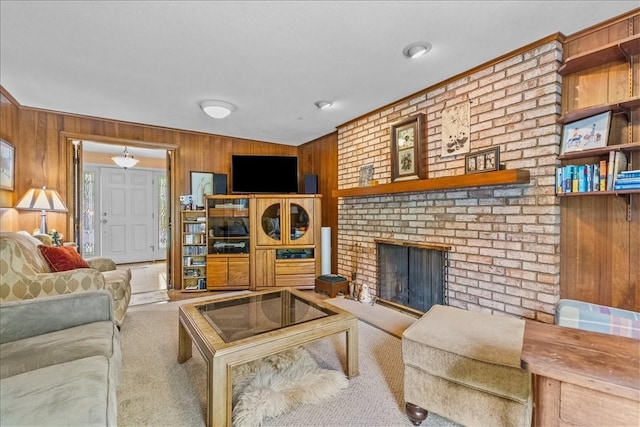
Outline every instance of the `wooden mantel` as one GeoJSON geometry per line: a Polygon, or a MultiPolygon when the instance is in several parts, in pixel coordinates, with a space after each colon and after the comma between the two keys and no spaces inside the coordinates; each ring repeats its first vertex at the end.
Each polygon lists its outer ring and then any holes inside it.
{"type": "Polygon", "coordinates": [[[473,187],[505,185],[516,184],[526,184],[530,182],[530,174],[528,170],[522,169],[513,169],[473,174],[452,176],[419,180],[404,181],[365,187],[357,187],[331,191],[333,197],[356,197],[410,192],[433,191],[473,187]]]}

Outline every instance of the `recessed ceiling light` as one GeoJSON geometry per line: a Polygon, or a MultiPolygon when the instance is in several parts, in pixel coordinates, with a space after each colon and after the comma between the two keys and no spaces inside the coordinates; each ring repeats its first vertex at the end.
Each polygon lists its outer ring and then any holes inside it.
{"type": "Polygon", "coordinates": [[[216,100],[205,100],[200,103],[201,109],[209,116],[213,118],[220,119],[224,118],[231,114],[235,110],[235,106],[232,104],[224,101],[216,100]]]}
{"type": "Polygon", "coordinates": [[[333,105],[332,102],[322,100],[314,102],[314,105],[321,110],[324,110],[331,107],[333,105]]]}
{"type": "Polygon", "coordinates": [[[414,59],[420,57],[427,53],[431,50],[432,46],[429,42],[416,42],[405,47],[402,52],[407,58],[414,59]]]}

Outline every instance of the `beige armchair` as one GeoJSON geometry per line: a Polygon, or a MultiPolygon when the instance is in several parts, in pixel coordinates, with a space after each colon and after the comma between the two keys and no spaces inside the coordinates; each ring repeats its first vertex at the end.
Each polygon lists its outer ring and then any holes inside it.
{"type": "Polygon", "coordinates": [[[11,232],[0,232],[0,271],[2,271],[2,280],[0,284],[0,301],[14,301],[49,296],[104,289],[110,291],[114,301],[114,315],[115,323],[119,326],[123,323],[128,308],[131,295],[130,281],[131,275],[129,268],[125,270],[117,269],[114,262],[106,258],[98,258],[86,260],[90,268],[81,268],[53,273],[37,246],[43,243],[26,234],[11,232]]]}

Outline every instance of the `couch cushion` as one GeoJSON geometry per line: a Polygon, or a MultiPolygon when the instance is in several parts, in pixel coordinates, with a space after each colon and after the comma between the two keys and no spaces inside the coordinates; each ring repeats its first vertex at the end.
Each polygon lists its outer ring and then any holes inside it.
{"type": "Polygon", "coordinates": [[[119,376],[119,367],[121,363],[121,353],[119,337],[119,333],[113,321],[104,321],[91,323],[2,344],[0,346],[0,379],[20,374],[28,371],[71,361],[77,359],[99,355],[107,357],[114,366],[115,374],[119,376]]]}
{"type": "Polygon", "coordinates": [[[42,244],[35,244],[33,240],[38,240],[30,236],[15,232],[0,232],[0,259],[3,264],[7,264],[2,266],[3,282],[7,282],[11,283],[19,278],[12,280],[6,276],[18,271],[20,275],[31,276],[40,273],[47,273],[51,272],[50,267],[36,248],[42,244]]]}
{"type": "Polygon", "coordinates": [[[41,245],[38,248],[49,265],[52,271],[58,272],[71,270],[81,268],[89,268],[89,266],[85,260],[80,255],[75,248],[62,246],[63,247],[57,247],[41,245]]]}
{"type": "Polygon", "coordinates": [[[117,411],[116,388],[110,372],[111,366],[107,358],[103,356],[94,356],[27,372],[3,379],[0,384],[0,393],[2,397],[2,405],[0,405],[0,417],[3,426],[24,426],[48,425],[55,426],[96,426],[117,425],[117,411]]]}

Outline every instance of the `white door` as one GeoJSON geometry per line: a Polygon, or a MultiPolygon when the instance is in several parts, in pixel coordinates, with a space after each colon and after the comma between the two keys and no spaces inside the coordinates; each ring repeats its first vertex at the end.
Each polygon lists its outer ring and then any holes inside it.
{"type": "Polygon", "coordinates": [[[153,259],[155,243],[154,232],[154,209],[152,189],[153,171],[138,169],[101,168],[102,200],[100,204],[102,209],[98,222],[101,229],[102,256],[113,259],[117,263],[124,263],[143,262],[153,259]]]}

